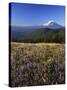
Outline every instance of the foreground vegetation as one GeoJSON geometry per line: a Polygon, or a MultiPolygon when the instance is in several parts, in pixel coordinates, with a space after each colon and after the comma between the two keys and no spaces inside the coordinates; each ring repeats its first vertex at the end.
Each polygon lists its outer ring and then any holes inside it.
{"type": "Polygon", "coordinates": [[[45,85],[60,84],[64,84],[65,82],[65,59],[64,44],[60,44],[50,43],[51,44],[45,43],[32,44],[30,43],[11,43],[11,86],[24,86],[39,85],[45,85]]]}

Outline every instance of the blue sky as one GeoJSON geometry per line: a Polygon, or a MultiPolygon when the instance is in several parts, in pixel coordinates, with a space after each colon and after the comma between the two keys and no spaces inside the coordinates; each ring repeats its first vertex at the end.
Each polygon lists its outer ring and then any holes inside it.
{"type": "Polygon", "coordinates": [[[51,20],[53,20],[59,24],[64,26],[65,24],[65,20],[64,22],[65,18],[65,7],[63,6],[58,6],[54,5],[56,6],[52,5],[44,5],[30,4],[16,3],[11,3],[11,17],[8,18],[11,18],[11,25],[16,26],[32,26],[41,25],[51,20]]]}

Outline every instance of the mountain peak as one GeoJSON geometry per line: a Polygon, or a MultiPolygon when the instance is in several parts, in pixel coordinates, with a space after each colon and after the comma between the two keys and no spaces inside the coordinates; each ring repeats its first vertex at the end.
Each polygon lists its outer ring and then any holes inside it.
{"type": "Polygon", "coordinates": [[[52,29],[57,29],[62,28],[62,26],[58,24],[53,20],[48,21],[47,23],[43,24],[44,27],[52,29]]]}
{"type": "Polygon", "coordinates": [[[56,22],[53,20],[48,21],[47,23],[43,24],[45,26],[52,25],[56,22]]]}

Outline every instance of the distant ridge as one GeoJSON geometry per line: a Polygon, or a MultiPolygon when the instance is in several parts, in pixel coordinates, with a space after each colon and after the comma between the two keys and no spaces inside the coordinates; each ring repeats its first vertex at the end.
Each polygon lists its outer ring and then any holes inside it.
{"type": "Polygon", "coordinates": [[[11,26],[11,41],[16,42],[33,42],[31,43],[35,42],[33,43],[40,42],[46,42],[50,43],[48,42],[61,43],[65,43],[65,27],[62,26],[58,24],[52,20],[42,25],[38,26],[35,26],[21,27],[12,26],[14,27],[11,26]]]}

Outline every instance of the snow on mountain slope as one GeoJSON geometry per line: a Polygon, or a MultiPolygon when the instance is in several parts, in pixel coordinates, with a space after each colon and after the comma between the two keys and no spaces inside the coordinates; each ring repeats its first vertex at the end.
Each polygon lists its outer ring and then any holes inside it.
{"type": "Polygon", "coordinates": [[[58,29],[63,27],[52,20],[49,21],[47,23],[43,24],[43,27],[53,29],[58,29]]]}

